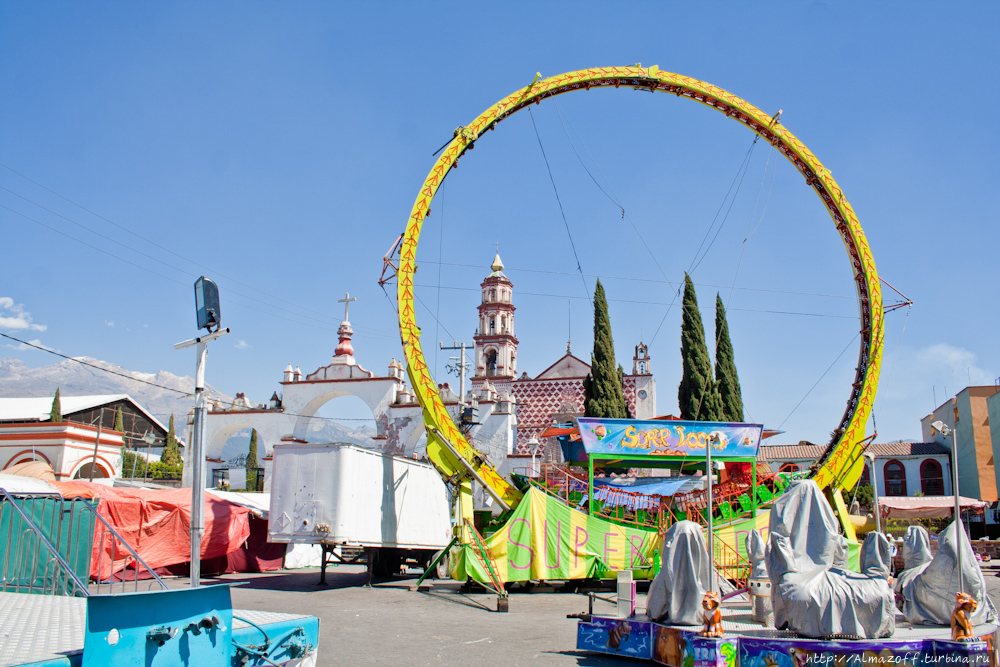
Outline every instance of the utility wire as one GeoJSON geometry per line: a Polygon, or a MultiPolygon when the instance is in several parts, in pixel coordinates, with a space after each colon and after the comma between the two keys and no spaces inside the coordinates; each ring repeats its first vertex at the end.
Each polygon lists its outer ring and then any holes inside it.
{"type": "MultiPolygon", "coordinates": [[[[75,220],[46,207],[1,185],[0,190],[3,190],[43,210],[103,239],[112,243],[130,252],[141,256],[175,270],[187,276],[188,271],[166,261],[125,244],[111,237],[93,229],[75,220]]],[[[277,309],[298,317],[308,319],[328,325],[334,319],[327,315],[326,320],[322,320],[260,300],[255,297],[230,289],[231,292],[241,297],[255,301],[268,307],[277,309]]],[[[120,258],[116,255],[111,255],[115,257],[120,258]]]]}
{"type": "Polygon", "coordinates": [[[781,423],[777,428],[777,430],[782,430],[781,429],[787,421],[801,405],[826,375],[834,366],[848,349],[858,338],[860,334],[856,334],[847,345],[817,380],[781,423]]]}
{"type": "MultiPolygon", "coordinates": [[[[51,231],[96,251],[154,275],[187,288],[188,284],[169,276],[115,254],[105,249],[73,236],[35,218],[0,203],[1,208],[51,231]]],[[[272,317],[278,317],[297,324],[330,331],[336,331],[330,327],[292,319],[286,316],[280,315],[257,308],[234,299],[230,302],[243,307],[272,317]]],[[[271,304],[261,303],[267,306],[280,308],[271,304]]],[[[288,312],[292,314],[301,318],[301,314],[288,312]]],[[[236,293],[240,296],[244,295],[236,293]]]]}
{"type": "Polygon", "coordinates": [[[145,237],[67,197],[5,164],[0,161],[0,166],[42,189],[121,230],[157,248],[204,270],[211,272],[233,282],[244,286],[270,298],[316,314],[326,316],[323,312],[297,305],[279,297],[267,293],[198,262],[190,259],[150,239],[145,237]]]}
{"type": "Polygon", "coordinates": [[[554,102],[558,117],[573,151],[584,170],[598,188],[621,212],[623,219],[627,219],[648,254],[666,282],[673,287],[674,283],[669,280],[656,255],[651,249],[635,223],[621,201],[610,182],[603,173],[599,165],[573,126],[568,117],[555,100],[554,102]],[[567,128],[567,124],[601,176],[611,193],[606,192],[591,172],[577,150],[573,140],[567,128]]]}
{"type": "Polygon", "coordinates": [[[588,285],[587,285],[579,258],[570,230],[563,206],[561,202],[551,168],[544,149],[532,111],[529,106],[529,114],[536,136],[550,179],[564,224],[571,246],[577,266],[584,288],[589,300],[591,299],[588,285]]]}
{"type": "MultiPolygon", "coordinates": [[[[777,294],[782,294],[856,300],[856,295],[830,294],[761,288],[743,287],[734,287],[739,291],[747,291],[777,294]]],[[[585,273],[585,277],[599,277],[603,280],[614,280],[640,282],[646,282],[669,285],[672,287],[676,284],[671,281],[652,278],[642,278],[618,276],[611,276],[603,274],[593,274],[585,273]]],[[[572,276],[579,275],[575,272],[556,271],[550,270],[505,266],[505,272],[537,273],[542,274],[572,276]]],[[[448,266],[482,269],[482,265],[467,263],[441,262],[441,264],[448,266]]],[[[693,282],[696,287],[704,287],[714,289],[729,289],[731,285],[719,285],[708,283],[693,282]]],[[[422,260],[421,264],[434,264],[438,263],[431,260],[422,260]]]]}
{"type": "Polygon", "coordinates": [[[19,343],[80,364],[107,373],[115,375],[131,380],[180,394],[186,396],[193,396],[193,393],[187,392],[163,385],[144,380],[95,365],[81,360],[81,359],[68,356],[42,346],[34,344],[0,332],[0,336],[19,343]]]}

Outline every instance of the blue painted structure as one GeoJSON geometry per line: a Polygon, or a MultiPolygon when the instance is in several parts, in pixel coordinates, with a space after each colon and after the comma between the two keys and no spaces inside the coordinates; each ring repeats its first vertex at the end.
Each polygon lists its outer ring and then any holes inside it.
{"type": "Polygon", "coordinates": [[[731,633],[720,639],[700,638],[697,627],[666,626],[639,618],[618,618],[593,616],[578,623],[577,649],[650,661],[672,667],[869,667],[883,665],[894,667],[943,667],[950,664],[966,667],[994,667],[997,663],[998,631],[995,625],[978,631],[986,633],[976,642],[950,642],[950,629],[925,626],[899,633],[909,635],[870,640],[822,640],[799,637],[763,628],[739,634],[731,633]]]}

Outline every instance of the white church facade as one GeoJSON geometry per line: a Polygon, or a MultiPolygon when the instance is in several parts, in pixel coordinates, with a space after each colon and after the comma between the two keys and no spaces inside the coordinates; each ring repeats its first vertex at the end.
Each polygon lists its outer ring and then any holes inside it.
{"type": "MultiPolygon", "coordinates": [[[[461,404],[477,407],[478,420],[466,426],[470,440],[503,475],[522,465],[523,457],[532,455],[536,436],[555,421],[583,414],[583,381],[591,367],[569,352],[535,377],[517,376],[517,339],[514,326],[513,284],[503,273],[503,265],[498,254],[482,285],[477,328],[474,338],[474,368],[470,388],[462,402],[447,382],[438,386],[446,406],[457,421],[461,404]]],[[[340,301],[345,303],[345,317],[338,330],[339,342],[330,363],[307,374],[289,364],[282,373],[280,396],[275,392],[268,404],[255,405],[240,397],[231,406],[211,405],[205,419],[206,485],[221,477],[215,471],[234,467],[233,462],[222,459],[226,441],[245,429],[256,428],[265,477],[264,490],[269,490],[271,459],[262,454],[279,444],[308,442],[310,423],[324,404],[341,396],[358,396],[370,409],[376,422],[375,448],[391,454],[422,457],[425,440],[421,408],[406,383],[405,368],[393,358],[385,375],[377,375],[358,364],[352,342],[353,332],[347,308],[352,299],[348,295],[340,301]]],[[[647,347],[641,343],[635,349],[632,372],[624,377],[623,388],[630,411],[637,418],[655,417],[656,395],[647,347]]],[[[184,486],[192,484],[189,461],[185,461],[184,486]]],[[[558,446],[548,442],[549,459],[558,458],[558,446]]],[[[229,482],[238,486],[244,475],[230,475],[229,482]]]]}

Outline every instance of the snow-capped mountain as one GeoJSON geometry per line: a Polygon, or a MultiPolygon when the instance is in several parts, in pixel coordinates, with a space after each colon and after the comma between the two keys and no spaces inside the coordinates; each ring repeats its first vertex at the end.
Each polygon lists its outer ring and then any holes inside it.
{"type": "MultiPolygon", "coordinates": [[[[11,358],[0,359],[0,397],[35,397],[52,396],[58,386],[62,396],[98,394],[128,394],[166,426],[171,414],[175,415],[175,424],[180,437],[186,441],[186,416],[193,407],[193,395],[185,395],[138,381],[142,380],[192,394],[195,380],[190,376],[178,376],[163,370],[153,373],[133,371],[112,363],[88,357],[78,357],[79,360],[120,374],[107,373],[71,360],[64,360],[49,366],[31,368],[19,359],[11,358]]],[[[375,433],[374,423],[346,426],[336,422],[316,419],[311,424],[309,439],[314,442],[349,442],[371,447],[375,433]]],[[[251,434],[246,430],[233,436],[225,450],[245,448],[251,434]]],[[[209,399],[217,399],[225,408],[232,404],[233,398],[207,384],[206,389],[209,399]]]]}

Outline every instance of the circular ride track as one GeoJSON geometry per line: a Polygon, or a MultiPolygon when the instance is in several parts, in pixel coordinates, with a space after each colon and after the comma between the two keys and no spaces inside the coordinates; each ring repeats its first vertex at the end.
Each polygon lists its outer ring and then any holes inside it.
{"type": "Polygon", "coordinates": [[[883,346],[883,313],[880,286],[875,264],[863,231],[854,212],[836,181],[805,145],[773,117],[740,98],[710,84],[681,75],[639,66],[582,69],[542,80],[539,75],[532,84],[505,97],[478,116],[467,126],[456,129],[454,138],[441,153],[424,182],[414,203],[400,247],[397,294],[400,331],[410,379],[423,410],[428,432],[428,456],[442,472],[451,475],[472,469],[505,505],[514,505],[521,494],[495,472],[464,438],[447,411],[430,374],[420,344],[420,330],[415,321],[414,296],[417,245],[422,225],[429,214],[432,200],[448,172],[457,165],[459,158],[500,121],[529,105],[555,95],[599,87],[621,87],[669,93],[701,103],[741,123],[777,148],[805,178],[829,211],[847,251],[852,266],[859,303],[861,329],[859,360],[845,411],[836,429],[837,435],[824,454],[814,478],[820,487],[844,488],[852,486],[860,476],[863,465],[861,446],[876,392],[883,346]]]}

